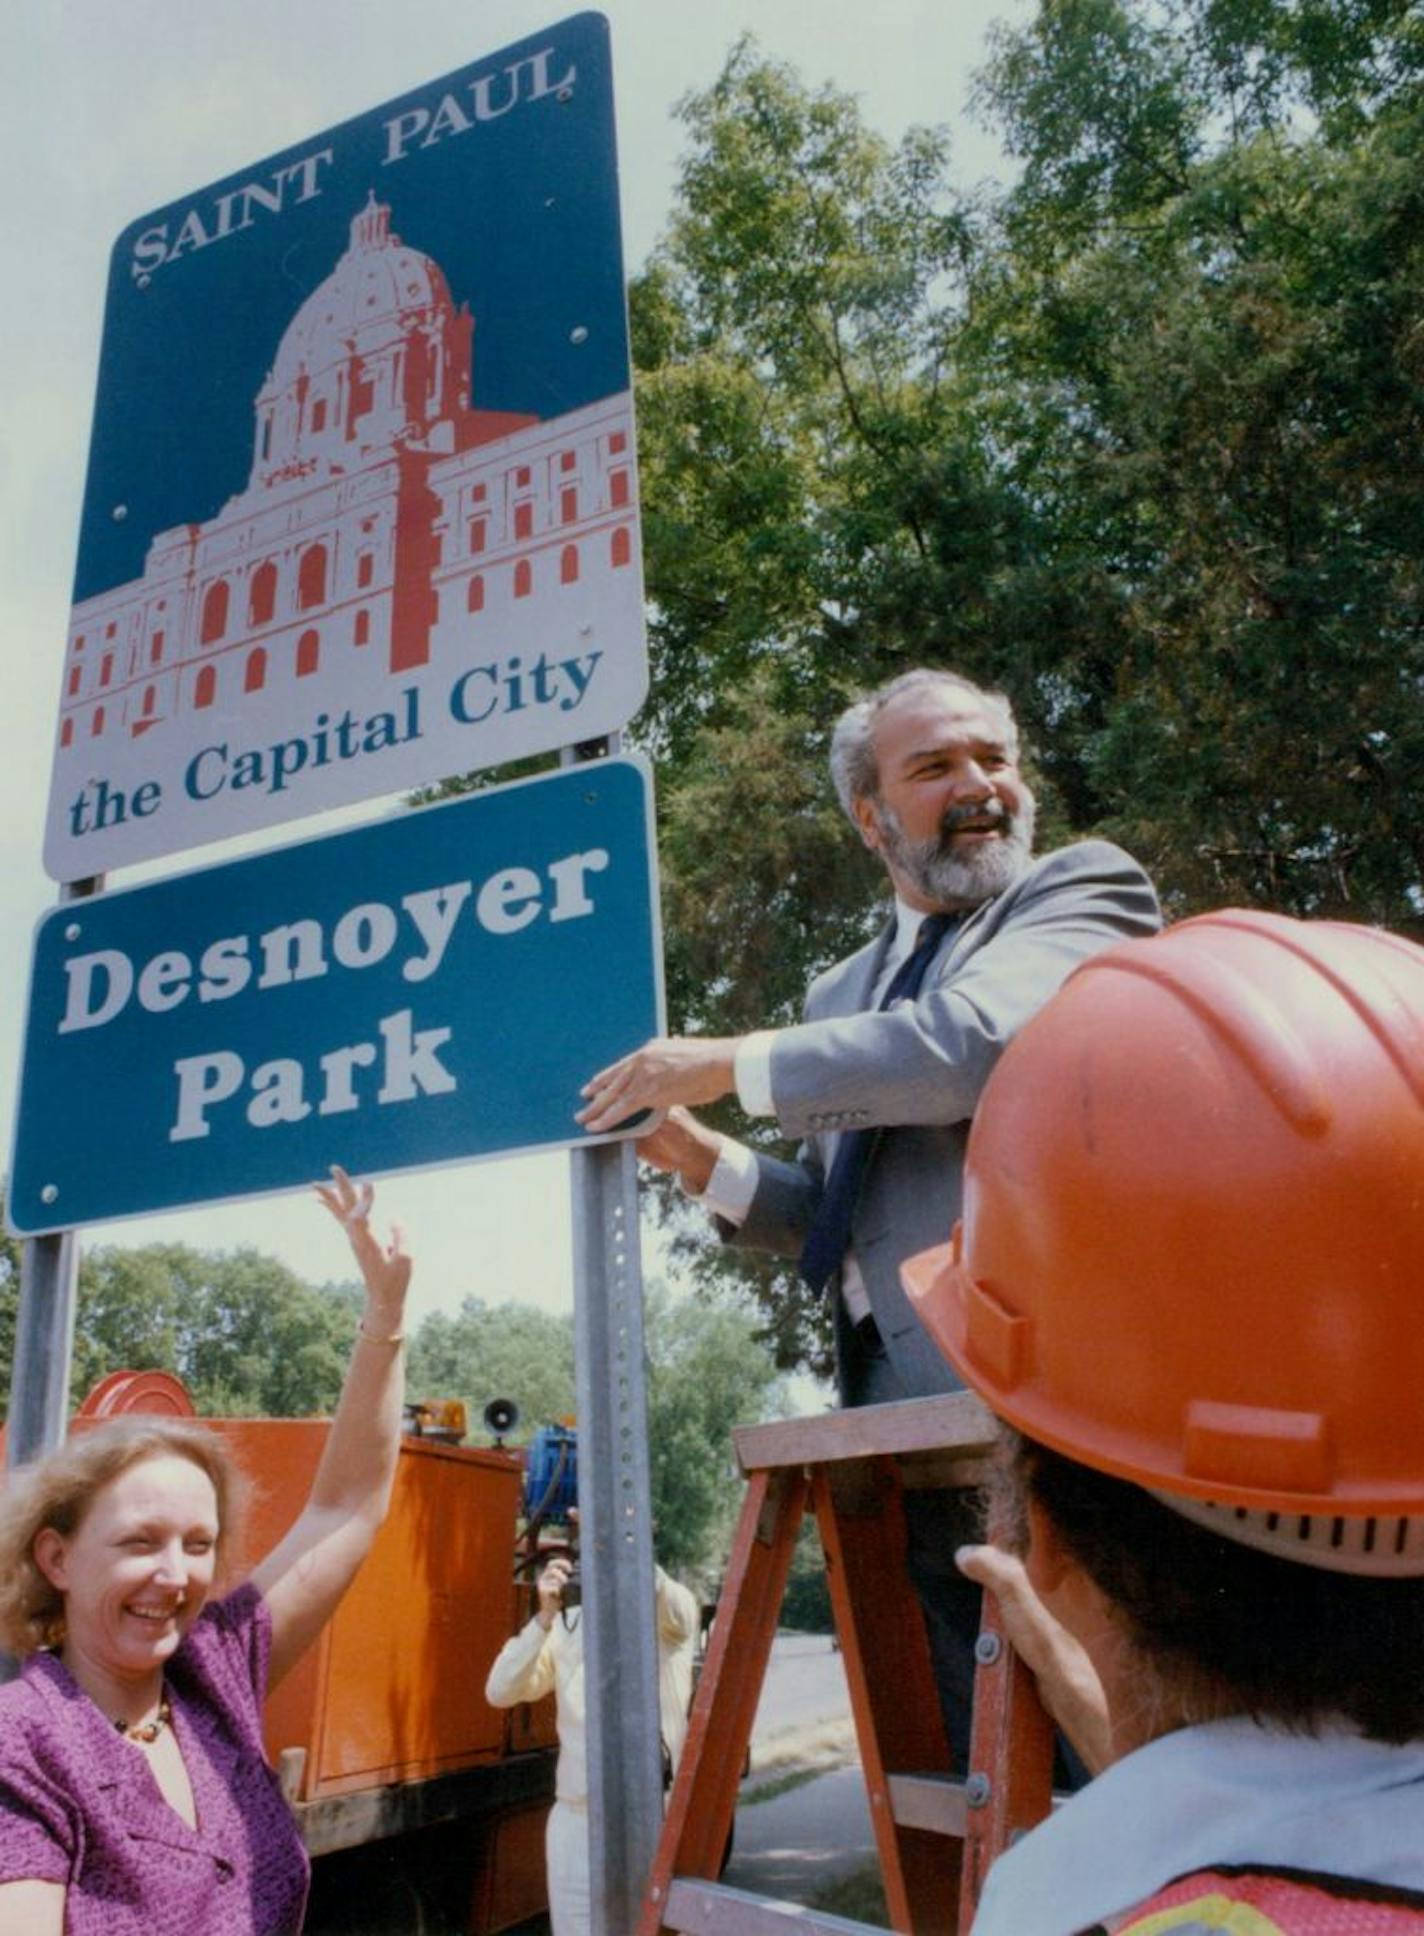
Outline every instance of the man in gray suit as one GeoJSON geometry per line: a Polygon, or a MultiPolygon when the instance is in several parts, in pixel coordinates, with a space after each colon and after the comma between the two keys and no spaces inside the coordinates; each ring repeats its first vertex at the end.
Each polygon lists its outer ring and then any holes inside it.
{"type": "MultiPolygon", "coordinates": [[[[959,1213],[964,1149],[976,1101],[1004,1046],[1080,962],[1119,939],[1156,931],[1161,917],[1150,881],[1128,854],[1104,841],[1082,842],[1033,859],[1034,798],[1018,769],[1018,734],[1008,700],[947,672],[924,669],[905,673],[848,709],[835,729],[830,764],[840,800],[866,845],[880,857],[896,897],[895,915],[877,939],[812,983],[801,1024],[742,1037],[656,1039],[591,1078],[579,1122],[598,1133],[647,1108],[668,1113],[638,1147],[645,1160],[673,1172],[715,1215],[724,1238],[795,1256],[812,1286],[833,1285],[838,1384],[842,1405],[876,1403],[952,1390],[958,1384],[912,1313],[898,1279],[902,1260],[946,1238],[959,1213]],[[749,1114],[774,1114],[787,1135],[803,1139],[794,1163],[763,1156],[709,1130],[688,1109],[734,1092],[749,1114]]],[[[911,1570],[924,1607],[951,1744],[964,1762],[977,1594],[955,1571],[953,1548],[975,1534],[957,1495],[906,1494],[911,1570]]]]}

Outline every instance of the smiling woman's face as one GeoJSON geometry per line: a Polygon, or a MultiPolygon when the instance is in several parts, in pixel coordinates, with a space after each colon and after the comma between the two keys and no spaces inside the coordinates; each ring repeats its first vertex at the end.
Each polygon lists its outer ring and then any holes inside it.
{"type": "Polygon", "coordinates": [[[148,1684],[176,1649],[204,1603],[214,1577],[219,1527],[216,1494],[207,1473],[185,1458],[165,1453],[137,1463],[96,1492],[76,1531],[67,1538],[47,1527],[35,1537],[35,1561],[64,1598],[65,1660],[117,1683],[148,1684]]]}

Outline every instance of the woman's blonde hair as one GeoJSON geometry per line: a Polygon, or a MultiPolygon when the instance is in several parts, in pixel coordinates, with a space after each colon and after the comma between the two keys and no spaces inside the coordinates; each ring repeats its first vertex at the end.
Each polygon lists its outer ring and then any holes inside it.
{"type": "Polygon", "coordinates": [[[41,1530],[49,1527],[66,1539],[74,1535],[101,1489],[144,1460],[169,1456],[184,1458],[202,1470],[213,1484],[218,1510],[218,1567],[232,1543],[240,1480],[225,1447],[216,1435],[190,1422],[149,1416],[113,1420],[74,1437],[44,1459],[9,1476],[0,1494],[0,1645],[19,1658],[64,1640],[63,1595],[47,1580],[34,1559],[34,1543],[41,1530]]]}

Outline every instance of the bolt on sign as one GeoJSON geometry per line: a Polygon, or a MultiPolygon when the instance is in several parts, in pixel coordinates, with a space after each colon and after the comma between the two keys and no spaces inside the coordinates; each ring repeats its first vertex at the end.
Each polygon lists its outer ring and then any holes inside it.
{"type": "Polygon", "coordinates": [[[647,690],[635,456],[606,20],[583,13],[141,218],[120,234],[112,260],[46,833],[45,864],[53,878],[70,881],[329,808],[598,737],[626,725],[647,690]]]}
{"type": "Polygon", "coordinates": [[[37,928],[8,1208],[11,1226],[27,1236],[113,1218],[304,1186],[334,1161],[368,1175],[589,1141],[574,1121],[588,1073],[663,1029],[650,776],[640,759],[605,759],[146,885],[60,905],[37,928]]]}

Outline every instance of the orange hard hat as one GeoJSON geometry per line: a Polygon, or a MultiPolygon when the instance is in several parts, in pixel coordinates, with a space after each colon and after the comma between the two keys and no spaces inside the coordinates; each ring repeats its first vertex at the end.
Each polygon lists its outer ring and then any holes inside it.
{"type": "Polygon", "coordinates": [[[963,1217],[948,1245],[908,1261],[903,1280],[923,1323],[964,1378],[1014,1427],[1068,1457],[1160,1492],[1192,1516],[1228,1514],[1262,1532],[1257,1544],[1298,1537],[1352,1549],[1346,1570],[1423,1571],[1424,1462],[1424,949],[1375,929],[1224,910],[1112,948],[1083,965],[1008,1047],[982,1097],[967,1146],[963,1217]],[[1373,1549],[1393,1544],[1398,1563],[1375,1567],[1373,1549]]]}

